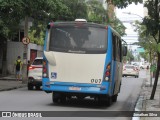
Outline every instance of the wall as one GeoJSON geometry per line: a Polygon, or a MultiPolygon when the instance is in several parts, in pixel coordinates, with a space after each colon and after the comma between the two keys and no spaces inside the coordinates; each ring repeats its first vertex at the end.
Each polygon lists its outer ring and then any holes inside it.
{"type": "Polygon", "coordinates": [[[3,49],[1,45],[0,46],[0,75],[2,72],[2,66],[3,54],[3,49]]]}
{"type": "MultiPolygon", "coordinates": [[[[10,74],[14,74],[14,62],[16,61],[17,57],[17,56],[21,56],[22,61],[23,59],[24,46],[22,42],[14,42],[8,41],[7,44],[7,72],[10,74]]],[[[37,50],[37,57],[43,56],[42,55],[43,51],[43,47],[35,44],[29,43],[28,46],[27,52],[28,52],[27,56],[27,60],[30,60],[30,51],[31,49],[36,50],[37,50]]]]}

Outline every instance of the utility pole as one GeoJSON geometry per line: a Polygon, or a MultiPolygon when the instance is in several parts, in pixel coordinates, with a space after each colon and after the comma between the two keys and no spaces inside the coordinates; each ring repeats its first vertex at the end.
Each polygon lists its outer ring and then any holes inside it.
{"type": "Polygon", "coordinates": [[[27,83],[27,76],[28,78],[27,73],[27,62],[28,48],[29,39],[28,36],[28,16],[25,16],[25,20],[24,31],[24,39],[23,37],[22,41],[24,45],[22,46],[24,46],[23,51],[23,66],[22,70],[23,76],[22,83],[27,83]]]}

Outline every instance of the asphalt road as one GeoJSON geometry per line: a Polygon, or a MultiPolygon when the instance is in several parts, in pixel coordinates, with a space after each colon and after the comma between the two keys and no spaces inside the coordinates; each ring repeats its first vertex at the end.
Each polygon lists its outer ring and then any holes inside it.
{"type": "MultiPolygon", "coordinates": [[[[28,91],[26,87],[24,88],[20,88],[15,90],[7,91],[0,92],[0,111],[73,111],[73,113],[69,113],[71,114],[71,116],[74,114],[74,111],[133,111],[140,92],[143,79],[142,77],[145,75],[143,71],[141,72],[140,73],[140,78],[129,77],[123,78],[122,83],[121,90],[116,103],[113,103],[110,107],[106,107],[99,105],[94,101],[89,99],[82,101],[75,100],[71,100],[64,104],[56,104],[52,103],[52,94],[48,94],[40,90],[39,91],[35,90],[31,91],[28,91]]],[[[90,117],[86,120],[103,119],[107,120],[106,119],[110,120],[111,118],[110,117],[104,118],[106,117],[98,117],[92,118],[90,117]]],[[[129,120],[132,118],[113,117],[111,119],[126,120],[124,119],[129,120]]],[[[61,119],[70,120],[69,118],[63,117],[62,118],[63,114],[59,117],[54,119],[61,119]]],[[[79,119],[83,119],[82,117],[78,117],[77,120],[79,119]]],[[[48,119],[52,119],[54,118],[46,118],[48,119]]],[[[74,117],[70,117],[73,119],[74,117]]]]}

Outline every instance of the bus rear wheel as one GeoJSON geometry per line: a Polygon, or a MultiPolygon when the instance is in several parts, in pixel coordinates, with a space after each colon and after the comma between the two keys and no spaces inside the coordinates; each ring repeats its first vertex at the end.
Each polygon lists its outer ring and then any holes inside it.
{"type": "Polygon", "coordinates": [[[117,101],[117,96],[119,95],[113,95],[112,97],[112,101],[115,102],[117,101]]]}
{"type": "Polygon", "coordinates": [[[60,99],[59,94],[57,93],[52,92],[52,99],[53,103],[58,103],[60,99]]]}
{"type": "Polygon", "coordinates": [[[57,102],[64,103],[66,102],[66,95],[62,94],[63,93],[52,92],[52,97],[53,103],[59,103],[57,102]]]}
{"type": "Polygon", "coordinates": [[[110,106],[112,103],[112,97],[107,96],[103,97],[105,96],[101,97],[96,97],[95,100],[98,101],[99,104],[101,105],[110,106]]]}
{"type": "Polygon", "coordinates": [[[112,97],[108,97],[106,101],[106,105],[109,106],[112,104],[112,97]]]}

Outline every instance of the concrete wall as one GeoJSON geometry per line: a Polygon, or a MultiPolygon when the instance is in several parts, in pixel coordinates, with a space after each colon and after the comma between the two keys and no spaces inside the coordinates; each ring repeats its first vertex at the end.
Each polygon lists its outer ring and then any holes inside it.
{"type": "MultiPolygon", "coordinates": [[[[2,64],[3,54],[3,50],[4,49],[0,48],[0,75],[2,71],[2,64]]],[[[1,45],[0,47],[2,47],[1,45]]]]}
{"type": "MultiPolygon", "coordinates": [[[[23,59],[24,47],[25,47],[23,43],[21,42],[14,42],[8,41],[7,44],[7,72],[10,74],[14,74],[13,69],[14,71],[14,62],[16,61],[17,57],[17,56],[21,56],[22,61],[23,59]]],[[[37,50],[37,57],[41,57],[43,53],[43,47],[35,44],[30,43],[28,44],[27,53],[28,53],[27,56],[27,60],[30,60],[30,50],[32,49],[37,50]]]]}
{"type": "Polygon", "coordinates": [[[37,50],[37,57],[42,57],[43,53],[43,46],[38,45],[31,43],[28,45],[28,51],[27,60],[30,60],[30,50],[32,49],[37,50]]]}
{"type": "Polygon", "coordinates": [[[17,56],[21,56],[22,59],[23,57],[23,43],[19,42],[7,42],[7,73],[13,73],[14,68],[13,70],[14,63],[17,58],[17,56]]]}

